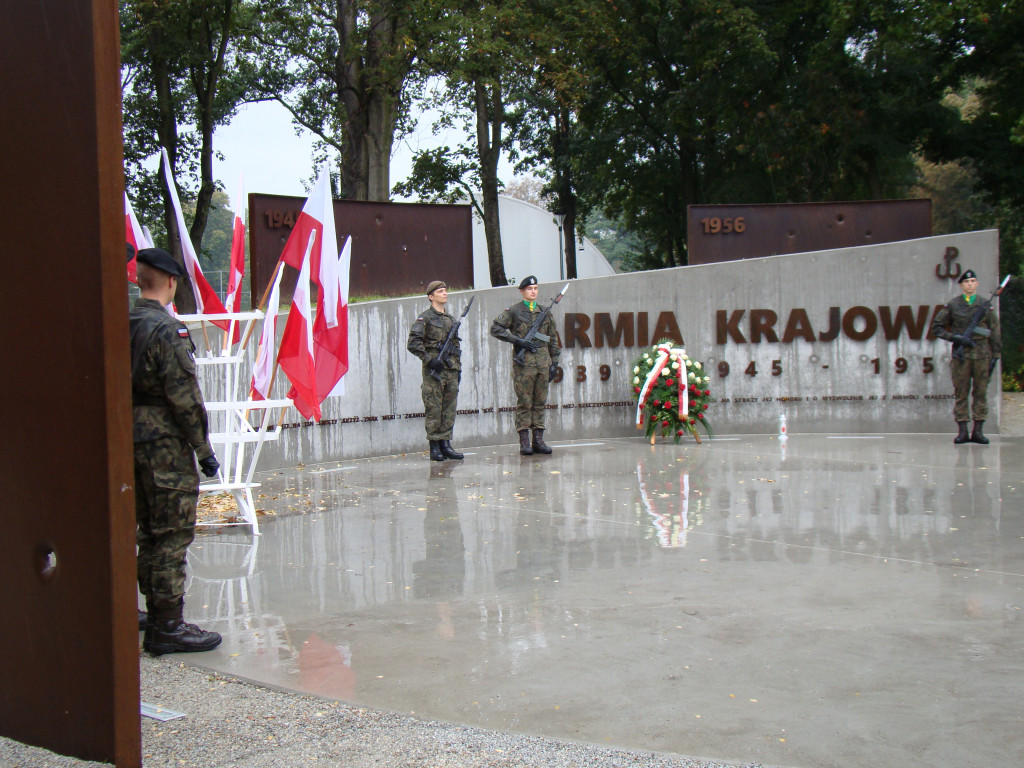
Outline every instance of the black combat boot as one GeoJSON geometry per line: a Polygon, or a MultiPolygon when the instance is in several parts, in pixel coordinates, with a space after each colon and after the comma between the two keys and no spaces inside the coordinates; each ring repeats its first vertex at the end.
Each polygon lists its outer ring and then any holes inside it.
{"type": "Polygon", "coordinates": [[[968,442],[970,439],[967,427],[967,421],[957,422],[959,429],[959,433],[954,439],[954,444],[962,444],[968,442]]]}
{"type": "Polygon", "coordinates": [[[974,443],[986,445],[990,443],[990,441],[983,433],[983,427],[984,421],[974,421],[974,427],[970,439],[970,441],[974,443]]]}
{"type": "Polygon", "coordinates": [[[530,436],[530,429],[524,429],[519,431],[520,445],[520,454],[526,456],[532,455],[533,453],[530,436]]]}
{"type": "Polygon", "coordinates": [[[543,437],[544,429],[533,428],[533,433],[532,448],[533,452],[541,454],[551,454],[552,450],[544,441],[543,437]]]}
{"type": "Polygon", "coordinates": [[[445,457],[442,451],[441,445],[441,441],[435,440],[430,440],[430,459],[433,461],[444,461],[445,457]]]}
{"type": "Polygon", "coordinates": [[[461,460],[465,457],[463,453],[455,451],[452,447],[449,440],[441,440],[439,443],[441,452],[445,458],[455,460],[461,460]]]}
{"type": "Polygon", "coordinates": [[[138,630],[143,631],[146,629],[148,613],[140,609],[138,611],[138,630]]]}
{"type": "Polygon", "coordinates": [[[181,611],[183,607],[179,606],[174,616],[160,615],[147,624],[142,649],[155,656],[168,653],[185,652],[202,652],[215,649],[223,640],[219,633],[202,630],[195,625],[184,622],[181,611]]]}

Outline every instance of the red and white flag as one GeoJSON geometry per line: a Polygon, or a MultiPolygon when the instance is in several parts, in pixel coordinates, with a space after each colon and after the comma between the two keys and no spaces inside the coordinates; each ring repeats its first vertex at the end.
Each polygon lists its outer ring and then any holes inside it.
{"type": "Polygon", "coordinates": [[[305,418],[319,421],[321,416],[314,359],[313,324],[311,314],[309,287],[311,254],[317,238],[317,233],[311,230],[305,256],[301,263],[298,279],[293,295],[293,301],[282,337],[278,358],[278,363],[291,382],[296,396],[296,407],[305,418]]]}
{"type": "Polygon", "coordinates": [[[266,307],[266,312],[251,384],[252,400],[269,399],[275,363],[274,346],[276,338],[276,325],[279,308],[280,292],[280,284],[284,269],[278,269],[277,274],[266,307]]]}
{"type": "MultiPolygon", "coordinates": [[[[124,193],[126,226],[126,244],[131,246],[133,253],[137,253],[141,249],[153,247],[145,231],[140,225],[126,192],[124,193]]],[[[136,270],[136,258],[134,254],[131,259],[127,261],[127,279],[133,283],[137,283],[136,270]]]]}
{"type": "MultiPolygon", "coordinates": [[[[245,268],[245,236],[246,230],[242,212],[243,210],[244,190],[241,177],[239,181],[238,195],[235,201],[235,208],[233,220],[233,236],[229,272],[229,277],[225,303],[227,311],[233,313],[240,312],[243,279],[245,268]]],[[[239,339],[239,329],[237,321],[233,321],[234,328],[233,332],[232,343],[237,343],[239,339]]]]}
{"type": "MultiPolygon", "coordinates": [[[[226,314],[226,309],[204,276],[186,226],[166,149],[161,147],[165,173],[165,177],[177,220],[179,237],[185,266],[190,278],[198,314],[226,314]]],[[[225,320],[210,321],[227,332],[230,323],[225,320]]]]}
{"type": "Polygon", "coordinates": [[[280,260],[296,269],[300,268],[311,232],[316,232],[316,241],[310,254],[310,273],[318,288],[318,306],[326,308],[327,328],[337,326],[336,316],[338,283],[337,268],[337,242],[329,173],[325,170],[321,174],[309,195],[285,245],[280,260]]]}
{"type": "Polygon", "coordinates": [[[325,171],[320,175],[304,206],[283,251],[281,261],[294,267],[298,267],[296,256],[300,244],[309,238],[310,233],[317,233],[317,241],[310,254],[310,272],[317,287],[317,314],[314,322],[315,366],[319,401],[315,404],[307,400],[297,387],[288,392],[299,411],[305,415],[319,409],[320,404],[326,397],[343,393],[343,386],[339,382],[348,369],[348,334],[347,311],[350,263],[350,242],[339,256],[337,249],[337,237],[329,179],[329,174],[325,171]]]}
{"type": "Polygon", "coordinates": [[[338,258],[338,269],[337,325],[334,329],[325,327],[319,337],[315,336],[319,354],[322,350],[323,366],[319,358],[317,364],[318,382],[329,397],[344,395],[344,382],[343,377],[348,370],[348,300],[352,237],[348,237],[338,258]]]}

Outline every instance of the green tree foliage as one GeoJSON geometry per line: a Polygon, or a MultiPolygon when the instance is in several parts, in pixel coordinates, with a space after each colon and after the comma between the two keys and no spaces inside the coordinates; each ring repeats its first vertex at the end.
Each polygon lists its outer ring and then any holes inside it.
{"type": "MultiPolygon", "coordinates": [[[[248,95],[253,72],[237,43],[251,33],[255,21],[251,6],[239,0],[120,0],[123,87],[122,92],[127,186],[141,217],[152,223],[162,220],[163,227],[153,227],[154,232],[162,232],[172,252],[177,252],[178,229],[161,167],[153,172],[151,160],[165,147],[180,196],[194,202],[194,214],[188,235],[199,252],[217,182],[213,179],[214,129],[228,121],[248,95]]],[[[192,294],[180,284],[176,303],[185,312],[195,309],[192,294]]]]}
{"type": "Polygon", "coordinates": [[[425,74],[444,80],[444,89],[436,92],[430,105],[443,114],[434,127],[435,134],[458,125],[471,139],[458,144],[416,154],[412,177],[395,187],[396,194],[416,194],[426,199],[451,198],[455,192],[467,194],[484,223],[491,285],[506,285],[498,212],[498,198],[501,185],[497,170],[502,157],[517,158],[517,144],[526,123],[522,95],[534,87],[532,60],[527,38],[536,30],[528,2],[459,3],[445,17],[445,34],[430,51],[424,53],[425,74]]]}
{"type": "Polygon", "coordinates": [[[331,2],[309,2],[305,0],[257,0],[263,24],[258,50],[261,63],[259,74],[263,98],[278,100],[292,115],[296,124],[319,137],[321,156],[339,158],[341,198],[361,200],[389,200],[390,188],[390,163],[394,140],[407,127],[410,82],[421,47],[430,47],[438,8],[435,0],[335,0],[331,2]]]}
{"type": "Polygon", "coordinates": [[[904,195],[914,180],[912,153],[924,136],[952,119],[940,100],[946,83],[954,19],[943,4],[895,1],[882,3],[800,0],[796,2],[624,0],[579,20],[573,37],[588,43],[582,57],[589,76],[577,113],[575,154],[579,195],[585,211],[599,208],[643,237],[647,253],[639,261],[650,267],[686,264],[686,206],[697,203],[782,202],[897,197],[904,195]]]}
{"type": "Polygon", "coordinates": [[[589,15],[576,15],[563,21],[576,25],[572,37],[583,41],[582,59],[589,75],[578,101],[572,156],[577,190],[583,212],[598,209],[642,236],[652,257],[646,266],[671,266],[685,263],[686,206],[724,193],[730,183],[741,185],[739,175],[747,170],[743,148],[750,141],[747,114],[755,109],[759,94],[768,86],[767,75],[773,59],[751,10],[726,3],[640,2],[631,1],[598,7],[589,15]]]}
{"type": "Polygon", "coordinates": [[[597,247],[617,272],[631,271],[637,268],[637,264],[643,262],[644,252],[643,245],[638,236],[624,228],[620,223],[613,221],[602,215],[599,211],[595,211],[585,222],[585,234],[597,247]]]}
{"type": "Polygon", "coordinates": [[[970,51],[962,60],[958,71],[966,78],[980,104],[976,109],[963,113],[955,143],[939,147],[945,156],[967,156],[973,163],[983,189],[994,199],[1024,204],[1024,1],[999,2],[982,0],[968,5],[964,16],[965,34],[970,51]]]}

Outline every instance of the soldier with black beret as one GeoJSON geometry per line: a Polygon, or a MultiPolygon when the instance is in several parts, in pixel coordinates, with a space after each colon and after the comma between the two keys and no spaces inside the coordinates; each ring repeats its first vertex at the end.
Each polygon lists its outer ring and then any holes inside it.
{"type": "Polygon", "coordinates": [[[955,445],[970,442],[988,444],[989,440],[983,433],[983,426],[988,414],[987,391],[991,375],[992,361],[998,359],[1001,353],[1001,337],[999,317],[991,306],[968,338],[964,333],[977,311],[980,299],[977,294],[978,278],[974,270],[968,269],[961,274],[958,282],[962,293],[937,312],[931,327],[932,335],[952,342],[964,348],[963,359],[951,358],[951,369],[954,391],[954,417],[958,426],[958,433],[954,440],[955,445]],[[968,422],[973,415],[973,429],[968,436],[968,422]],[[968,401],[973,392],[973,402],[969,408],[968,401]]]}
{"type": "Polygon", "coordinates": [[[448,300],[447,287],[443,281],[435,280],[426,285],[426,294],[431,305],[419,315],[409,331],[407,350],[422,360],[422,378],[421,391],[425,414],[425,427],[430,449],[430,459],[434,461],[461,460],[465,456],[451,446],[461,372],[461,341],[457,333],[453,338],[452,349],[446,363],[437,358],[456,320],[445,310],[448,300]],[[434,378],[430,372],[436,372],[441,380],[434,378]]]}
{"type": "Polygon", "coordinates": [[[207,413],[196,376],[194,349],[187,327],[164,309],[174,298],[177,282],[186,271],[167,251],[154,247],[137,253],[137,277],[141,295],[129,313],[137,533],[137,572],[139,588],[146,601],[143,649],[153,654],[212,650],[221,642],[221,636],[183,621],[187,548],[194,539],[199,482],[196,459],[207,478],[215,475],[219,467],[210,440],[207,413]]]}
{"type": "Polygon", "coordinates": [[[532,275],[525,278],[518,286],[523,299],[507,309],[492,322],[491,335],[513,345],[513,356],[521,349],[525,351],[524,363],[520,365],[513,360],[512,378],[517,400],[515,428],[519,436],[521,455],[530,455],[534,453],[549,454],[553,452],[544,440],[546,405],[550,382],[555,374],[560,354],[560,347],[553,318],[549,315],[538,330],[547,338],[547,342],[526,341],[525,337],[539,314],[543,311],[536,301],[539,288],[537,278],[532,275]]]}

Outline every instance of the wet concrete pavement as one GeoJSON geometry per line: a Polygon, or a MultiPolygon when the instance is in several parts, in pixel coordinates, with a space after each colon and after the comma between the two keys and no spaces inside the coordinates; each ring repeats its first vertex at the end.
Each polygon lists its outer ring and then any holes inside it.
{"type": "Polygon", "coordinates": [[[265,474],[258,504],[276,514],[261,518],[261,537],[240,528],[203,532],[192,547],[188,617],[226,636],[220,649],[181,660],[261,683],[422,717],[611,746],[789,766],[1011,765],[1024,753],[1024,463],[1024,438],[994,437],[991,446],[953,446],[948,435],[794,436],[784,446],[771,436],[751,436],[652,446],[639,438],[553,444],[554,456],[520,457],[513,446],[469,448],[464,462],[431,463],[420,453],[265,474]]]}

